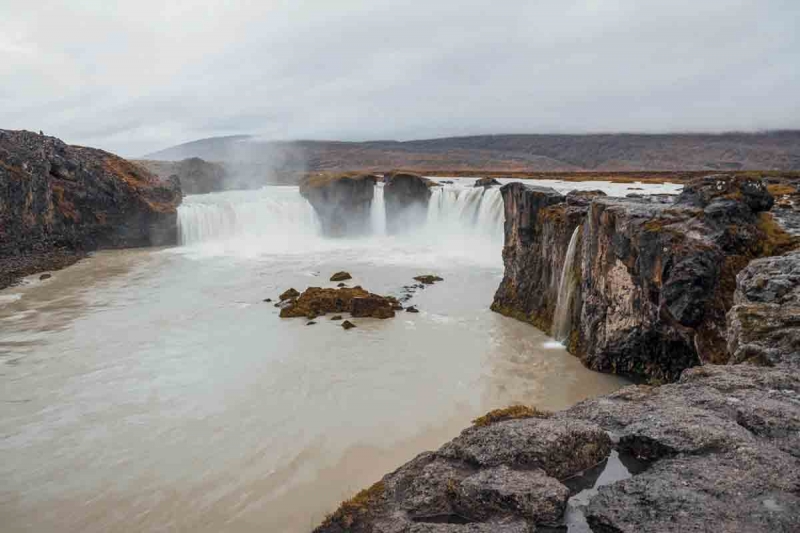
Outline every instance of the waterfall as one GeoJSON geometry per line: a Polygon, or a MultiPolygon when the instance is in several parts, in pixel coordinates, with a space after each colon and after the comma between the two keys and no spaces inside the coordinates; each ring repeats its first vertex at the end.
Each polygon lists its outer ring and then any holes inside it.
{"type": "Polygon", "coordinates": [[[428,209],[427,226],[443,234],[449,233],[473,235],[477,234],[501,245],[504,238],[503,228],[504,216],[502,196],[498,188],[494,188],[456,187],[449,186],[436,188],[433,192],[428,209]]]}
{"type": "Polygon", "coordinates": [[[323,237],[313,206],[299,194],[298,186],[272,186],[250,191],[231,191],[187,196],[178,210],[179,239],[186,252],[213,255],[256,256],[275,253],[304,253],[315,251],[327,253],[336,247],[357,246],[366,249],[381,241],[380,246],[391,246],[404,250],[416,250],[415,254],[425,253],[431,256],[447,256],[453,260],[478,261],[483,264],[500,265],[504,236],[504,210],[502,196],[498,188],[486,189],[457,184],[434,188],[426,211],[411,213],[414,224],[409,224],[408,231],[389,236],[387,230],[387,219],[383,183],[377,183],[369,210],[370,236],[358,236],[347,239],[331,239],[323,237]]]}
{"type": "Polygon", "coordinates": [[[557,302],[553,320],[552,335],[557,341],[562,342],[566,341],[569,335],[571,326],[570,305],[576,284],[571,272],[573,268],[576,252],[578,236],[581,227],[579,224],[575,229],[571,237],[565,257],[559,284],[557,302]]]}
{"type": "Polygon", "coordinates": [[[373,199],[371,203],[370,210],[371,223],[372,233],[379,236],[386,235],[386,212],[384,198],[384,183],[376,183],[375,185],[373,199]]]}
{"type": "Polygon", "coordinates": [[[185,246],[219,242],[237,243],[251,247],[283,246],[293,239],[314,237],[319,233],[316,216],[310,204],[298,194],[297,187],[266,187],[259,190],[226,192],[187,196],[178,209],[178,230],[180,243],[185,246]]]}

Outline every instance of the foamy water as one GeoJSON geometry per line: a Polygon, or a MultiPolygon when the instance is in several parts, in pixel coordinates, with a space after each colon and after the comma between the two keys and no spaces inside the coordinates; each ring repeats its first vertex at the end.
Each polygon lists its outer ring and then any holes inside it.
{"type": "Polygon", "coordinates": [[[52,276],[0,292],[0,455],[0,521],[2,532],[265,531],[307,532],[341,500],[423,450],[437,447],[486,410],[516,402],[557,410],[586,397],[615,390],[624,380],[591,372],[535,328],[488,311],[502,274],[502,203],[497,189],[473,190],[469,179],[435,192],[423,225],[413,232],[388,236],[379,217],[380,201],[373,203],[373,235],[357,239],[322,239],[314,213],[293,186],[187,197],[180,214],[182,246],[169,249],[102,252],[52,276]],[[436,273],[446,280],[416,292],[410,302],[422,311],[386,320],[356,319],[357,328],[346,332],[323,316],[311,327],[303,319],[280,319],[271,303],[262,302],[289,287],[334,286],[327,278],[337,270],[351,271],[356,282],[375,292],[400,296],[416,274],[436,273]]]}

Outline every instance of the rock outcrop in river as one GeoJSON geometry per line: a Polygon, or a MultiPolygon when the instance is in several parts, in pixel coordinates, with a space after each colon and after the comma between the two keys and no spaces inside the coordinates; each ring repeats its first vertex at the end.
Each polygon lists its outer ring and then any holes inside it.
{"type": "Polygon", "coordinates": [[[391,233],[397,233],[424,222],[427,213],[428,204],[431,196],[431,187],[439,186],[435,182],[417,174],[405,172],[390,172],[385,175],[384,196],[385,200],[387,223],[387,230],[391,233]]]}
{"type": "Polygon", "coordinates": [[[691,181],[676,199],[661,197],[615,198],[577,194],[563,196],[553,190],[514,183],[502,187],[506,213],[504,260],[506,272],[491,309],[529,322],[546,331],[552,331],[564,264],[571,263],[571,269],[565,275],[575,289],[568,294],[566,346],[593,370],[674,381],[684,369],[703,363],[726,363],[729,358],[726,336],[726,314],[733,304],[736,274],[753,258],[778,253],[793,243],[768,212],[774,200],[760,180],[723,175],[715,175],[691,181]],[[565,257],[574,233],[576,238],[571,262],[565,257]]]}
{"type": "Polygon", "coordinates": [[[370,219],[370,208],[374,195],[374,186],[379,177],[371,174],[362,175],[332,175],[309,176],[300,181],[300,194],[308,200],[314,208],[321,222],[323,233],[329,236],[338,236],[368,234],[371,230],[370,219]]]}
{"type": "Polygon", "coordinates": [[[126,160],[101,150],[68,145],[56,138],[25,131],[0,130],[0,288],[13,282],[17,277],[41,270],[61,267],[75,260],[87,251],[103,248],[116,248],[174,244],[177,240],[176,209],[181,200],[180,185],[174,181],[162,181],[148,171],[126,160]]]}
{"type": "Polygon", "coordinates": [[[634,385],[603,397],[583,401],[567,410],[550,414],[530,409],[511,409],[491,413],[435,452],[425,452],[344,503],[316,529],[316,533],[363,532],[378,533],[446,533],[558,531],[590,531],[607,533],[713,531],[787,533],[796,531],[800,520],[800,345],[797,341],[797,319],[800,255],[754,260],[738,277],[737,304],[728,316],[732,323],[727,337],[749,361],[765,364],[710,365],[684,370],[678,382],[657,387],[634,385]],[[751,319],[740,320],[745,307],[751,319]]]}

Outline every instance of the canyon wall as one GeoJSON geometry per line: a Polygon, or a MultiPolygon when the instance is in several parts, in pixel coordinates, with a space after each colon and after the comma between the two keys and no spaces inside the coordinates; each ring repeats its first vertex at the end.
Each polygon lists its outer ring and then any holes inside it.
{"type": "Polygon", "coordinates": [[[58,139],[24,131],[0,130],[0,263],[0,286],[6,285],[18,276],[53,266],[62,266],[77,254],[100,248],[116,248],[175,244],[177,240],[176,209],[182,199],[178,182],[161,180],[147,170],[112,154],[96,149],[67,145],[58,139]],[[37,257],[44,257],[44,263],[38,266],[37,257]]]}
{"type": "Polygon", "coordinates": [[[564,344],[591,369],[637,377],[671,381],[677,379],[683,369],[703,363],[726,363],[729,357],[726,335],[726,313],[732,307],[736,275],[752,258],[777,253],[792,243],[768,212],[774,201],[761,180],[716,174],[689,182],[679,197],[593,198],[562,196],[554,191],[515,183],[501,188],[506,208],[504,262],[506,271],[491,309],[533,324],[545,331],[552,331],[560,277],[573,228],[580,227],[572,276],[576,286],[569,305],[570,327],[564,344]]]}

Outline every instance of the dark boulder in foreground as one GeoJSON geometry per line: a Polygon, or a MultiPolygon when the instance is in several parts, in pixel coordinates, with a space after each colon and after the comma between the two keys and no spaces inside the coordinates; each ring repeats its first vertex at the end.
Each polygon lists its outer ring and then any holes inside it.
{"type": "Polygon", "coordinates": [[[374,194],[374,186],[379,177],[372,174],[354,175],[329,175],[309,176],[300,181],[300,194],[310,202],[320,219],[323,232],[329,236],[342,236],[367,234],[371,232],[370,217],[370,208],[374,194]]]}
{"type": "Polygon", "coordinates": [[[732,307],[736,276],[752,259],[781,252],[792,245],[792,239],[766,210],[772,206],[772,197],[761,180],[718,174],[690,181],[679,197],[671,199],[659,197],[613,198],[600,195],[560,195],[557,191],[515,183],[502,187],[506,215],[504,259],[505,273],[491,309],[530,322],[545,331],[552,331],[563,271],[571,240],[574,245],[573,262],[564,277],[570,290],[564,292],[567,328],[564,337],[566,347],[592,369],[647,378],[675,380],[684,369],[706,362],[725,363],[729,358],[726,334],[726,313],[732,307]]]}
{"type": "Polygon", "coordinates": [[[328,288],[310,287],[297,297],[290,300],[288,304],[281,309],[280,317],[284,318],[299,317],[305,317],[311,319],[330,313],[339,313],[348,312],[354,317],[390,318],[395,316],[395,309],[398,304],[396,299],[373,294],[358,286],[353,288],[328,288]]]}
{"type": "Polygon", "coordinates": [[[571,507],[570,521],[581,515],[596,532],[683,532],[688,531],[795,532],[800,519],[800,377],[795,370],[783,367],[769,369],[740,365],[688,369],[678,383],[658,387],[630,386],[610,395],[579,403],[571,409],[549,415],[504,420],[467,429],[436,452],[424,452],[344,504],[314,531],[318,533],[443,531],[461,533],[480,531],[531,531],[549,527],[566,530],[565,508],[571,507]],[[578,490],[572,478],[580,474],[598,489],[584,501],[566,502],[578,490]],[[599,482],[601,472],[613,461],[623,472],[599,482]],[[641,466],[626,473],[625,465],[633,462],[641,466]]]}
{"type": "Polygon", "coordinates": [[[25,131],[0,130],[0,289],[19,276],[62,267],[73,262],[85,252],[102,248],[115,248],[168,245],[177,243],[177,209],[182,197],[179,184],[174,181],[163,181],[145,169],[115,155],[98,149],[67,145],[58,139],[25,131]]]}
{"type": "Polygon", "coordinates": [[[430,188],[439,186],[439,184],[420,175],[407,172],[390,172],[384,178],[384,195],[387,220],[387,230],[391,233],[396,233],[417,226],[426,220],[428,204],[432,193],[430,188]]]}

